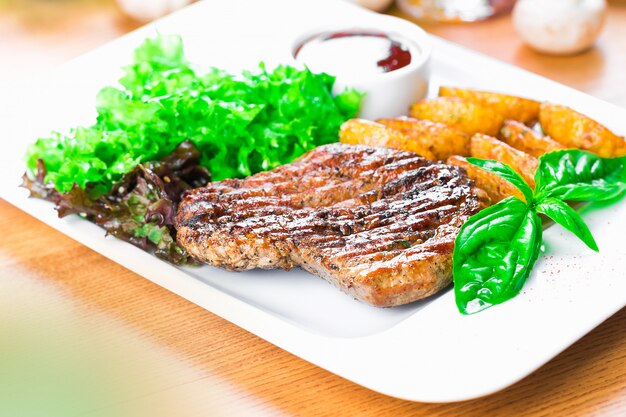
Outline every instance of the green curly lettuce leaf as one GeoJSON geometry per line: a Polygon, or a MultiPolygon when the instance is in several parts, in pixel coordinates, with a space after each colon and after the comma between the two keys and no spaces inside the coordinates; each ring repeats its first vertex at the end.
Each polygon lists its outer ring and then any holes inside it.
{"type": "Polygon", "coordinates": [[[176,231],[174,227],[174,219],[178,205],[184,191],[206,185],[211,178],[208,170],[198,164],[201,158],[200,153],[190,141],[184,141],[171,154],[160,160],[140,164],[116,182],[110,191],[95,198],[91,189],[83,189],[75,185],[67,193],[59,193],[52,184],[42,182],[46,175],[46,167],[42,160],[38,161],[36,178],[24,175],[22,185],[31,192],[31,196],[54,202],[60,218],[76,213],[105,229],[108,234],[129,242],[174,264],[192,264],[196,262],[176,242],[176,231]]]}
{"type": "Polygon", "coordinates": [[[75,184],[82,189],[89,189],[94,198],[111,190],[112,185],[141,163],[158,160],[171,153],[188,138],[202,154],[200,164],[210,170],[213,180],[246,176],[287,163],[316,146],[337,141],[339,128],[342,122],[356,115],[362,98],[360,93],[349,89],[335,97],[331,93],[335,77],[283,66],[270,71],[262,64],[257,72],[245,72],[239,77],[214,68],[203,74],[196,72],[185,58],[181,37],[162,35],[146,41],[135,51],[133,63],[124,68],[124,75],[119,81],[120,87],[104,87],[96,97],[97,119],[93,126],[75,128],[67,134],[56,133],[38,140],[28,148],[26,156],[28,170],[32,176],[37,174],[37,161],[41,159],[46,168],[45,183],[51,182],[60,193],[70,192],[75,184]]]}

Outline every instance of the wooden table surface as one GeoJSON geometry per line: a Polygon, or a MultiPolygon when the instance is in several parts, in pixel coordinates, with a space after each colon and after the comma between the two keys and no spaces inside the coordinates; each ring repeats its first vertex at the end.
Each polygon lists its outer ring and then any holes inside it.
{"type": "MultiPolygon", "coordinates": [[[[309,364],[169,292],[101,256],[0,200],[0,229],[5,234],[0,244],[0,416],[127,416],[310,415],[479,416],[626,415],[626,308],[619,312],[541,369],[508,389],[485,398],[453,404],[425,404],[402,401],[377,394],[309,364]]],[[[138,25],[124,18],[109,0],[38,2],[32,0],[15,3],[0,3],[0,78],[34,75],[132,29],[138,25]]],[[[522,45],[511,28],[509,16],[474,25],[427,25],[428,31],[626,107],[626,1],[613,1],[606,29],[595,49],[574,57],[560,58],[538,55],[522,45]]]]}

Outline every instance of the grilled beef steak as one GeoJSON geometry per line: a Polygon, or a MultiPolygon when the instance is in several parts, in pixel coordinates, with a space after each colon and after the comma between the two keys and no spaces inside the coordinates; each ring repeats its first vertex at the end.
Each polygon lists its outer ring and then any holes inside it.
{"type": "Polygon", "coordinates": [[[176,222],[178,243],[200,261],[232,270],[245,270],[255,268],[290,268],[297,266],[320,276],[357,298],[375,306],[397,306],[434,294],[451,282],[453,244],[461,225],[484,205],[484,195],[459,168],[429,161],[413,153],[384,148],[338,144],[318,147],[290,164],[243,179],[226,180],[187,192],[179,206],[176,222]]]}

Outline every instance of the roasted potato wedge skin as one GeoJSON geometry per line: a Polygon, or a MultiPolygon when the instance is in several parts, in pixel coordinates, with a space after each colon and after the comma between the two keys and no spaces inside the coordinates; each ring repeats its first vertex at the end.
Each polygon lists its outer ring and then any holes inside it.
{"type": "Polygon", "coordinates": [[[622,156],[626,155],[626,140],[622,137],[618,136],[596,121],[565,106],[551,103],[542,103],[539,118],[543,132],[556,141],[569,148],[577,148],[589,151],[606,158],[622,156]]]}
{"type": "Polygon", "coordinates": [[[475,183],[477,187],[485,191],[491,200],[491,203],[494,204],[508,197],[513,196],[517,197],[524,201],[526,200],[520,190],[503,178],[495,174],[469,163],[463,156],[453,155],[446,161],[450,165],[454,165],[463,168],[467,174],[475,183]]]}
{"type": "Polygon", "coordinates": [[[427,149],[434,155],[435,159],[444,161],[453,155],[468,155],[470,136],[462,131],[444,124],[429,121],[406,117],[398,117],[400,118],[380,119],[376,121],[390,128],[400,131],[409,139],[416,142],[421,147],[427,149]]]}
{"type": "Polygon", "coordinates": [[[413,140],[398,130],[393,129],[380,123],[361,119],[351,119],[343,123],[340,129],[340,142],[350,144],[361,144],[371,146],[387,147],[402,150],[414,152],[430,160],[437,160],[434,154],[430,151],[428,147],[424,146],[418,141],[413,140]]]}
{"type": "Polygon", "coordinates": [[[538,120],[541,102],[511,95],[492,92],[469,89],[442,86],[439,90],[439,96],[444,97],[457,97],[492,109],[506,119],[516,120],[528,125],[532,125],[538,120]]]}
{"type": "Polygon", "coordinates": [[[503,123],[504,119],[501,115],[495,112],[492,108],[479,105],[466,100],[454,97],[439,97],[437,98],[420,100],[411,107],[410,114],[413,118],[428,120],[445,124],[458,129],[470,135],[477,133],[482,133],[494,136],[498,133],[503,123]]]}
{"type": "Polygon", "coordinates": [[[470,148],[470,155],[477,158],[496,160],[510,166],[514,170],[521,175],[524,180],[533,188],[535,187],[534,176],[538,163],[536,158],[526,153],[516,149],[497,139],[483,134],[477,134],[471,137],[470,148]]]}
{"type": "Polygon", "coordinates": [[[565,149],[563,145],[549,138],[539,134],[520,122],[512,120],[506,120],[501,130],[499,138],[505,143],[512,147],[522,151],[537,158],[546,153],[553,151],[565,149]]]}

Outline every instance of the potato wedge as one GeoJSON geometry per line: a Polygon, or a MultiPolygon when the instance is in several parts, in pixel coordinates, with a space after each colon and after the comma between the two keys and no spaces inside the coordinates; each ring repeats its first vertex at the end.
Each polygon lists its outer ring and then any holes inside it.
{"type": "Polygon", "coordinates": [[[497,114],[493,109],[479,105],[463,99],[452,97],[437,97],[439,98],[421,100],[411,106],[410,115],[415,118],[428,120],[449,125],[471,135],[478,133],[482,133],[490,135],[496,135],[502,126],[504,119],[501,115],[497,114]]]}
{"type": "Polygon", "coordinates": [[[401,132],[376,122],[360,119],[352,119],[343,123],[340,129],[340,142],[350,144],[360,144],[374,146],[386,147],[414,152],[430,160],[438,160],[427,146],[423,146],[420,142],[411,139],[401,132]]]}
{"type": "Polygon", "coordinates": [[[533,188],[535,187],[534,174],[538,166],[538,162],[536,158],[524,152],[518,150],[495,138],[482,134],[477,134],[471,137],[470,146],[470,155],[479,158],[496,160],[508,165],[514,170],[519,173],[526,182],[533,188]]]}
{"type": "Polygon", "coordinates": [[[456,155],[449,157],[446,163],[463,168],[469,177],[475,182],[476,186],[485,191],[490,198],[492,203],[494,204],[510,196],[515,196],[524,201],[526,200],[520,190],[503,178],[495,174],[469,163],[464,157],[456,155]]]}
{"type": "Polygon", "coordinates": [[[626,140],[622,137],[618,136],[599,123],[565,106],[548,103],[543,103],[540,109],[540,113],[539,117],[541,126],[545,134],[566,147],[573,148],[577,148],[589,151],[606,158],[615,157],[626,155],[626,140]]]}
{"type": "Polygon", "coordinates": [[[564,146],[548,137],[539,134],[520,122],[512,120],[506,120],[500,132],[499,138],[504,142],[512,147],[538,158],[542,155],[549,152],[566,148],[564,146]]]}
{"type": "Polygon", "coordinates": [[[515,96],[492,92],[469,89],[442,86],[439,90],[439,96],[444,97],[457,97],[492,109],[506,119],[516,120],[528,125],[532,125],[537,121],[539,116],[540,102],[515,96]]]}
{"type": "Polygon", "coordinates": [[[470,136],[463,132],[447,125],[426,120],[422,120],[406,117],[382,119],[376,121],[390,128],[400,131],[409,139],[417,143],[423,148],[427,149],[434,155],[435,159],[445,161],[452,155],[469,155],[469,144],[470,136]]]}

